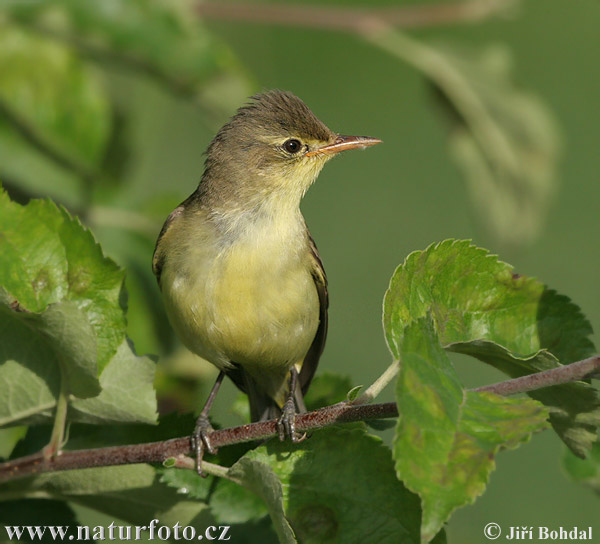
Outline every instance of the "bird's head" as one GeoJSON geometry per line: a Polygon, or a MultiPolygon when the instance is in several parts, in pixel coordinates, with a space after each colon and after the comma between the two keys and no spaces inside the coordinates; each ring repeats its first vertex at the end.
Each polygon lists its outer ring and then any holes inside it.
{"type": "Polygon", "coordinates": [[[240,108],[232,118],[218,133],[208,148],[205,175],[206,181],[219,186],[219,191],[226,191],[229,199],[245,200],[250,196],[262,198],[275,194],[294,203],[298,202],[316,178],[326,162],[340,151],[374,145],[382,141],[376,138],[340,135],[333,132],[313,114],[311,110],[296,96],[288,92],[274,90],[252,97],[248,104],[240,108]]]}

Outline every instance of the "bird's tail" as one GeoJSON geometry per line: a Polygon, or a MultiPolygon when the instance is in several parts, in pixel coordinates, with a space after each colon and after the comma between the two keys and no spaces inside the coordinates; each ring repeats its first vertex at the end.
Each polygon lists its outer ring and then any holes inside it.
{"type": "MultiPolygon", "coordinates": [[[[249,400],[251,421],[253,422],[271,420],[281,417],[283,404],[278,402],[265,392],[264,390],[248,373],[244,373],[244,388],[249,400]]],[[[296,387],[294,398],[297,412],[300,413],[307,412],[300,387],[296,387]]],[[[288,392],[285,396],[287,399],[288,392]]]]}

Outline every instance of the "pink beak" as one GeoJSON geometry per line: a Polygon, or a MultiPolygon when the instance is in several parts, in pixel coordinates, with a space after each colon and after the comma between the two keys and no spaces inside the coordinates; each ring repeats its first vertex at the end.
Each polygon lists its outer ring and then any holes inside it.
{"type": "Polygon", "coordinates": [[[304,156],[313,156],[321,154],[334,154],[346,150],[369,147],[383,142],[381,140],[376,138],[360,136],[352,136],[338,135],[333,143],[318,148],[312,151],[307,152],[304,156]]]}

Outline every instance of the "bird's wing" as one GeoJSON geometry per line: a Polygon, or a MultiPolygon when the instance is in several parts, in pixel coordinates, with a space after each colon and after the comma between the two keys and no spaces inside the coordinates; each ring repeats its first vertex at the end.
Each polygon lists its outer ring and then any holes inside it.
{"type": "Polygon", "coordinates": [[[299,375],[299,382],[303,395],[306,393],[317,368],[319,360],[324,348],[326,340],[328,325],[328,312],[329,300],[327,286],[327,277],[315,243],[310,233],[308,233],[312,264],[312,274],[318,294],[320,306],[319,319],[319,325],[314,339],[304,359],[299,375]]]}
{"type": "Polygon", "coordinates": [[[153,271],[160,286],[160,281],[163,265],[164,267],[165,255],[163,244],[164,239],[178,217],[182,215],[184,211],[184,204],[181,204],[170,213],[163,226],[158,237],[153,255],[152,266],[153,271]]]}

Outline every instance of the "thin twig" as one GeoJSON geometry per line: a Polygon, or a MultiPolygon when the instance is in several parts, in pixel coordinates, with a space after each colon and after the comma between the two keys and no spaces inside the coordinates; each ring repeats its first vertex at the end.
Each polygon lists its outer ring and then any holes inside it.
{"type": "Polygon", "coordinates": [[[472,391],[481,392],[491,392],[499,395],[506,396],[522,393],[568,382],[579,381],[589,377],[593,377],[600,370],[600,356],[596,356],[567,365],[505,381],[472,389],[472,391]]]}
{"type": "Polygon", "coordinates": [[[399,7],[353,8],[334,6],[246,3],[206,1],[197,3],[197,11],[203,18],[212,19],[302,27],[350,32],[362,34],[390,27],[402,29],[419,28],[461,23],[475,23],[506,11],[516,4],[516,0],[473,0],[447,4],[416,5],[399,7]]]}

